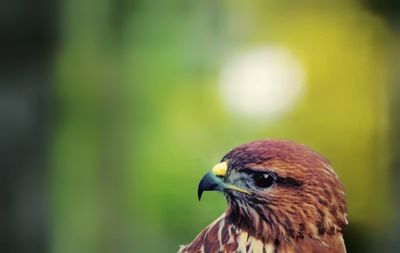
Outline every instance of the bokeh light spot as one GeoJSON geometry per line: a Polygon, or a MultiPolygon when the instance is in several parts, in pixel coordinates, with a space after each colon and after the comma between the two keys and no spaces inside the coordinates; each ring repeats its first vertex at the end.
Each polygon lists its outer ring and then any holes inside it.
{"type": "Polygon", "coordinates": [[[240,55],[227,62],[222,69],[220,79],[220,90],[223,101],[229,111],[239,116],[244,116],[252,119],[266,121],[277,119],[286,112],[290,111],[303,93],[304,89],[304,73],[297,59],[287,50],[277,47],[268,47],[252,50],[240,55]]]}

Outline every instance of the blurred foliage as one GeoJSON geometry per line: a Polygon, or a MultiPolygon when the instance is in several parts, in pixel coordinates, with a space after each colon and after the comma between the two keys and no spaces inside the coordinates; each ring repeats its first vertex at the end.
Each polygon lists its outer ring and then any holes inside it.
{"type": "Polygon", "coordinates": [[[258,138],[279,138],[292,139],[306,144],[328,157],[345,185],[351,222],[372,231],[383,231],[394,215],[391,201],[388,165],[389,160],[387,139],[390,123],[387,117],[387,87],[389,79],[387,56],[393,38],[381,19],[362,9],[355,1],[342,1],[312,8],[283,1],[254,2],[232,1],[164,1],[122,2],[121,6],[109,0],[91,1],[68,0],[61,8],[64,13],[63,26],[63,46],[58,56],[57,75],[58,115],[56,132],[54,136],[52,186],[54,236],[53,252],[175,252],[180,244],[188,243],[200,230],[223,212],[226,206],[224,198],[217,194],[207,194],[201,204],[196,199],[197,184],[202,175],[232,147],[258,138]],[[307,74],[305,95],[291,112],[272,122],[254,122],[241,119],[227,112],[220,100],[218,85],[219,70],[226,60],[237,53],[266,45],[279,45],[289,49],[301,62],[307,74]]]}

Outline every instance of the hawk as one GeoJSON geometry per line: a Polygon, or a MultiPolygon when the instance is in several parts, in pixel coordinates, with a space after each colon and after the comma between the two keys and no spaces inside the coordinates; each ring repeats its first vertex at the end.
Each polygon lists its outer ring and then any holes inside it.
{"type": "Polygon", "coordinates": [[[212,253],[217,252],[230,253],[234,252],[273,253],[294,253],[298,252],[311,253],[342,253],[346,252],[342,233],[348,223],[344,189],[327,159],[303,145],[284,140],[261,140],[239,146],[227,153],[217,165],[201,179],[198,189],[198,196],[200,201],[203,191],[219,191],[224,193],[228,203],[228,208],[223,214],[208,226],[189,244],[181,247],[178,253],[212,253]]]}

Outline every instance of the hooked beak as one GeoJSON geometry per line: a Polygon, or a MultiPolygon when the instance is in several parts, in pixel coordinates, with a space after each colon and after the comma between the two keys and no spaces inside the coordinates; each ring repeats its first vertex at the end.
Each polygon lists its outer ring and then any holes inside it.
{"type": "Polygon", "coordinates": [[[216,164],[201,180],[198,187],[198,197],[200,201],[201,199],[202,193],[205,191],[218,191],[233,190],[248,194],[250,194],[250,192],[244,189],[238,187],[232,184],[227,183],[224,181],[224,177],[225,177],[227,172],[228,166],[227,162],[223,162],[216,164]]]}

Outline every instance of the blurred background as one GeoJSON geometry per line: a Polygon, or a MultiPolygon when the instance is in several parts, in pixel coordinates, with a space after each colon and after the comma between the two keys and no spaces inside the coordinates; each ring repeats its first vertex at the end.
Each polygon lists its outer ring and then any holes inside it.
{"type": "Polygon", "coordinates": [[[293,1],[279,0],[260,1],[96,0],[13,0],[0,2],[0,47],[2,51],[0,63],[0,252],[30,253],[177,252],[178,245],[190,242],[199,231],[222,213],[227,208],[223,196],[216,193],[206,194],[201,204],[196,197],[197,185],[203,174],[234,146],[263,137],[291,139],[306,144],[329,158],[345,186],[351,223],[345,235],[348,252],[400,252],[399,186],[400,174],[400,5],[394,0],[293,1]]]}

